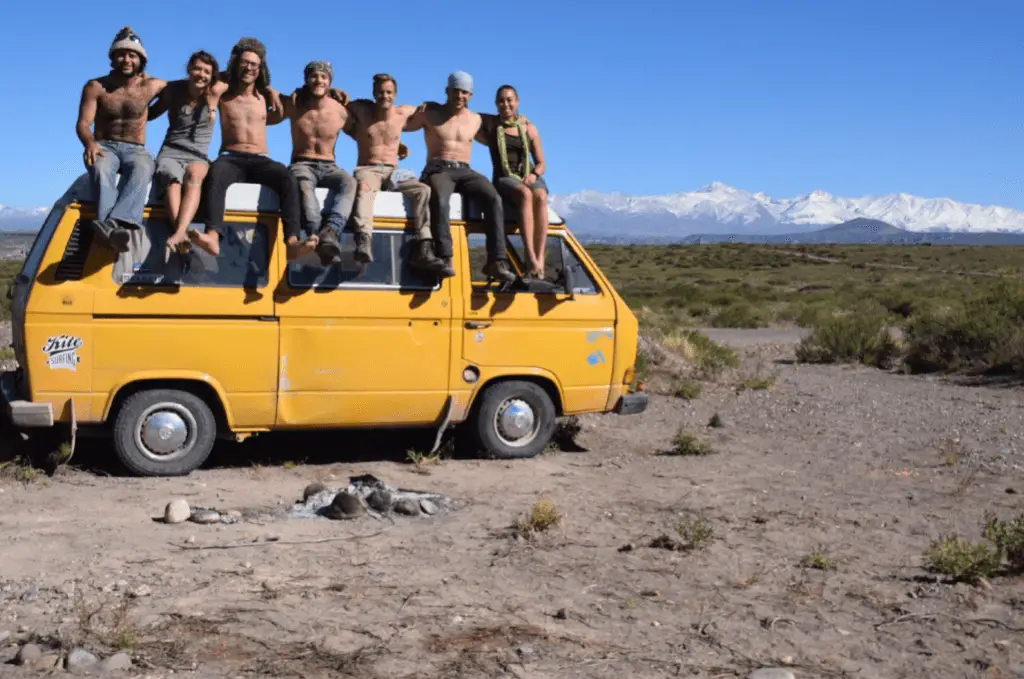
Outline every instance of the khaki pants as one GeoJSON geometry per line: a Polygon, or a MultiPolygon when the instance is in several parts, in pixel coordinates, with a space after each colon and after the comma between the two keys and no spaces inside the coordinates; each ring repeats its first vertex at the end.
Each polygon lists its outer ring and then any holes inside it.
{"type": "MultiPolygon", "coordinates": [[[[354,232],[372,234],[375,197],[383,183],[387,181],[396,168],[389,165],[365,165],[356,167],[353,174],[358,184],[357,194],[353,214],[354,232]]],[[[418,240],[431,239],[429,213],[430,187],[415,179],[410,179],[398,185],[398,190],[412,202],[412,216],[410,221],[418,240]]]]}

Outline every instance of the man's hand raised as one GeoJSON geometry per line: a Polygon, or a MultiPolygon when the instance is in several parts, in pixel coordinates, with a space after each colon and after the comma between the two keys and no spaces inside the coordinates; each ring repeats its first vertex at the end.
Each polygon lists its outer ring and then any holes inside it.
{"type": "Polygon", "coordinates": [[[349,101],[349,97],[346,92],[340,89],[336,88],[331,88],[329,92],[329,96],[343,106],[347,105],[349,101]]]}

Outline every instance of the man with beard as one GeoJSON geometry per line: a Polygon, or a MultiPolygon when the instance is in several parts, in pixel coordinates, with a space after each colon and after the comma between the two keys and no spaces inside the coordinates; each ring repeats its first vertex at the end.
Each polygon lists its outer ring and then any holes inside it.
{"type": "Polygon", "coordinates": [[[292,260],[314,250],[317,242],[315,235],[300,243],[299,202],[298,184],[286,166],[270,158],[266,140],[268,112],[272,107],[277,110],[273,115],[280,121],[280,101],[278,93],[270,88],[270,72],[266,62],[266,50],[263,44],[254,38],[243,38],[233,48],[227,66],[227,82],[218,82],[211,91],[217,97],[221,120],[222,143],[218,158],[211,164],[203,186],[206,232],[201,234],[193,229],[188,230],[188,236],[197,246],[215,256],[219,254],[220,234],[225,208],[226,191],[232,183],[256,183],[270,187],[278,194],[288,259],[292,260]]]}
{"type": "Polygon", "coordinates": [[[173,231],[167,241],[167,248],[185,253],[191,244],[185,235],[200,203],[202,183],[207,174],[209,163],[207,155],[216,115],[217,102],[212,90],[217,81],[219,67],[215,58],[205,51],[197,51],[191,55],[186,68],[188,79],[170,82],[149,109],[149,120],[156,119],[167,110],[169,121],[168,128],[156,161],[155,178],[159,188],[164,193],[168,219],[173,231]]]}
{"type": "Polygon", "coordinates": [[[407,105],[393,106],[397,88],[394,78],[387,74],[378,74],[373,77],[373,102],[362,98],[349,103],[351,125],[345,131],[356,140],[358,147],[358,159],[354,174],[359,186],[353,218],[357,242],[361,239],[368,243],[372,234],[375,197],[382,187],[400,192],[411,200],[413,211],[411,223],[416,235],[416,245],[410,260],[411,265],[424,271],[448,277],[456,274],[450,264],[438,259],[433,253],[429,209],[430,187],[412,177],[404,179],[397,165],[404,149],[399,137],[417,111],[416,107],[407,105]]]}
{"type": "Polygon", "coordinates": [[[162,91],[167,83],[145,74],[147,54],[140,39],[127,25],[117,33],[108,51],[112,69],[108,75],[90,80],[83,86],[76,129],[77,134],[84,147],[83,159],[97,197],[97,218],[90,223],[95,233],[117,252],[128,252],[130,240],[129,230],[142,228],[143,214],[154,169],[154,160],[145,147],[145,133],[148,105],[151,99],[162,91]],[[119,171],[122,177],[120,191],[116,182],[119,171]]]}
{"type": "MultiPolygon", "coordinates": [[[[344,92],[331,87],[333,72],[331,64],[325,61],[311,61],[304,69],[304,85],[295,91],[290,98],[283,99],[283,116],[271,116],[268,124],[275,124],[286,118],[291,120],[292,151],[290,171],[298,183],[301,201],[303,228],[317,239],[316,252],[325,266],[341,255],[340,243],[343,231],[351,213],[356,193],[356,180],[335,163],[335,147],[340,132],[349,122],[349,114],[345,106],[348,100],[344,92]],[[318,186],[329,189],[322,216],[315,190],[318,186]]],[[[370,241],[357,232],[355,258],[361,262],[372,261],[370,241]]]]}
{"type": "Polygon", "coordinates": [[[445,263],[446,271],[451,271],[452,245],[449,220],[450,196],[455,191],[481,201],[485,212],[487,260],[482,273],[502,284],[513,283],[517,277],[510,265],[505,251],[503,203],[493,184],[485,177],[471,169],[470,162],[474,139],[482,125],[481,115],[470,111],[467,106],[473,91],[473,78],[465,72],[457,71],[449,75],[446,91],[448,101],[443,105],[428,101],[410,119],[405,129],[411,131],[423,128],[428,154],[428,160],[420,179],[430,186],[433,229],[439,245],[438,255],[445,263]]]}

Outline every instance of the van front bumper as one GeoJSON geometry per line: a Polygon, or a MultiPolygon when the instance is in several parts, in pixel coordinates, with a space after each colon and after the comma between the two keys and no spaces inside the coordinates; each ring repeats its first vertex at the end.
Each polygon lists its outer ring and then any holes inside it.
{"type": "Polygon", "coordinates": [[[620,397],[614,409],[615,413],[623,415],[637,414],[645,411],[648,404],[648,396],[646,392],[633,392],[620,397]]]}
{"type": "Polygon", "coordinates": [[[0,401],[5,415],[15,427],[50,427],[54,426],[53,408],[51,403],[36,403],[20,399],[19,381],[21,376],[18,371],[4,371],[0,376],[0,401]]]}

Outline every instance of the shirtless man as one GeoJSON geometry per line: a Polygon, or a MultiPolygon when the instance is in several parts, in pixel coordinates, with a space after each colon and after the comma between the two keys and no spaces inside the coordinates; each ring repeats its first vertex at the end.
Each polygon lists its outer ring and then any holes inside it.
{"type": "Polygon", "coordinates": [[[145,131],[149,101],[164,89],[167,82],[144,74],[148,56],[140,39],[127,25],[117,33],[108,51],[111,67],[110,74],[87,81],[82,91],[76,131],[84,147],[83,159],[97,197],[97,217],[91,223],[94,233],[117,252],[128,252],[130,240],[129,230],[142,228],[144,210],[154,169],[154,159],[145,147],[145,131]],[[122,174],[122,186],[119,192],[117,174],[122,174]]]}
{"type": "Polygon", "coordinates": [[[443,105],[428,101],[406,124],[408,131],[423,129],[429,158],[420,179],[431,187],[431,206],[434,233],[439,243],[438,255],[450,271],[452,252],[449,218],[450,195],[456,191],[480,200],[483,204],[485,214],[487,261],[483,268],[484,274],[503,283],[513,283],[517,277],[510,265],[505,250],[503,203],[493,184],[485,177],[471,169],[470,162],[474,139],[482,124],[481,116],[467,108],[473,89],[473,80],[469,74],[457,71],[449,75],[446,91],[448,101],[443,105]]]}
{"type": "MultiPolygon", "coordinates": [[[[334,150],[340,131],[349,123],[349,114],[345,107],[348,100],[344,92],[331,88],[333,69],[328,61],[311,61],[304,69],[305,84],[294,92],[291,97],[282,99],[283,116],[272,116],[267,124],[275,124],[286,118],[291,120],[292,154],[289,170],[298,182],[301,200],[303,228],[317,237],[316,251],[325,267],[341,255],[340,243],[343,231],[351,214],[356,193],[356,180],[336,163],[334,150]],[[315,190],[319,187],[329,188],[322,214],[315,190]]],[[[371,262],[370,241],[356,234],[356,261],[371,262]]]]}
{"type": "Polygon", "coordinates": [[[373,227],[373,210],[376,196],[383,186],[388,190],[397,190],[410,199],[413,210],[412,224],[416,235],[416,244],[409,264],[424,271],[447,277],[455,274],[450,264],[438,259],[433,253],[429,209],[430,187],[412,177],[404,179],[396,167],[404,149],[400,141],[401,133],[416,112],[416,107],[405,105],[393,106],[398,85],[389,74],[378,74],[373,77],[373,102],[363,99],[353,101],[348,106],[351,124],[345,130],[356,140],[358,147],[358,160],[354,173],[358,189],[353,218],[357,242],[362,238],[369,243],[373,227]]]}
{"type": "Polygon", "coordinates": [[[169,249],[186,252],[191,244],[186,235],[200,202],[202,184],[209,168],[208,149],[213,133],[216,110],[216,98],[212,93],[219,71],[217,60],[208,52],[198,51],[191,55],[186,67],[187,79],[171,82],[150,106],[148,118],[153,121],[166,111],[168,116],[168,128],[156,161],[155,181],[163,193],[171,232],[166,244],[169,249]]]}
{"type": "Polygon", "coordinates": [[[251,182],[268,186],[278,194],[288,259],[292,260],[313,250],[317,244],[315,236],[300,243],[299,202],[298,184],[285,165],[270,159],[266,141],[268,111],[273,107],[279,120],[281,104],[278,93],[270,88],[270,76],[264,44],[253,38],[243,38],[233,48],[227,65],[225,82],[219,82],[212,88],[221,116],[222,143],[219,156],[211,165],[203,185],[206,232],[201,234],[191,228],[187,235],[197,246],[215,256],[219,254],[220,231],[224,214],[226,193],[230,184],[251,182]]]}

